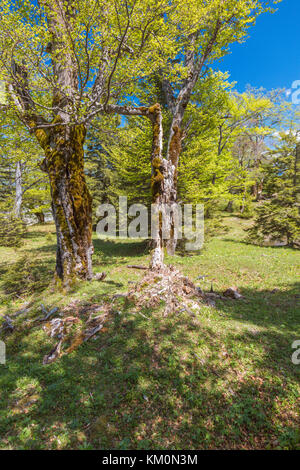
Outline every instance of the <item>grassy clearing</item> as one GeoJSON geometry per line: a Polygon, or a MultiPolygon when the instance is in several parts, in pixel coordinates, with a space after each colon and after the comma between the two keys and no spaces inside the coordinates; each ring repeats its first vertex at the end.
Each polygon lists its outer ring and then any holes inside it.
{"type": "MultiPolygon", "coordinates": [[[[48,353],[54,343],[37,324],[34,328],[19,317],[17,330],[5,338],[7,349],[7,364],[0,366],[0,449],[187,449],[233,448],[242,449],[283,448],[290,449],[299,448],[299,389],[300,367],[292,364],[292,342],[300,337],[299,275],[300,253],[290,249],[280,248],[262,248],[245,244],[241,228],[249,222],[229,217],[230,232],[209,242],[201,255],[168,259],[193,280],[204,274],[206,278],[195,283],[208,291],[212,281],[215,291],[222,291],[231,286],[238,286],[245,299],[241,301],[217,301],[216,308],[204,306],[195,319],[185,314],[163,318],[160,310],[142,312],[144,316],[132,313],[131,306],[122,299],[118,300],[118,312],[102,332],[70,354],[47,366],[42,365],[43,356],[48,353]]],[[[68,294],[55,292],[50,284],[55,262],[55,237],[53,225],[31,227],[23,247],[16,249],[0,248],[1,272],[0,290],[1,304],[0,314],[8,314],[17,310],[27,301],[33,302],[29,319],[41,316],[40,303],[50,308],[69,306],[69,314],[90,303],[99,303],[115,293],[127,292],[129,283],[141,279],[141,272],[126,268],[127,264],[147,264],[148,257],[144,243],[128,241],[95,241],[94,271],[105,271],[109,274],[103,283],[95,281],[77,286],[68,294]],[[19,259],[33,260],[40,268],[40,283],[46,287],[30,295],[22,293],[17,298],[7,294],[7,271],[12,271],[19,259]]]]}

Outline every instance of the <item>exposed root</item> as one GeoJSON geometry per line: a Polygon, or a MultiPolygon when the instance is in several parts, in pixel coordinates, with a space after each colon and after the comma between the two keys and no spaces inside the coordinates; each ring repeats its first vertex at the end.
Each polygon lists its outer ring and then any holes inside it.
{"type": "Polygon", "coordinates": [[[196,287],[192,282],[173,266],[166,266],[156,272],[151,271],[147,272],[139,284],[136,285],[135,288],[128,293],[128,299],[133,301],[138,309],[145,308],[154,308],[164,303],[164,316],[167,316],[170,312],[175,312],[179,313],[185,311],[194,316],[201,309],[199,301],[205,301],[205,296],[200,288],[196,287]]]}
{"type": "Polygon", "coordinates": [[[99,305],[92,304],[82,308],[77,314],[77,316],[66,316],[52,319],[52,320],[44,325],[43,328],[47,335],[53,338],[57,338],[58,342],[54,348],[43,358],[43,364],[48,364],[65,354],[69,354],[75,350],[84,342],[90,339],[103,329],[104,323],[108,321],[111,313],[110,306],[109,304],[99,305]],[[102,313],[98,315],[97,313],[102,313]]]}
{"type": "Polygon", "coordinates": [[[144,315],[143,309],[147,308],[151,309],[163,307],[163,317],[172,314],[179,314],[185,312],[194,317],[199,314],[204,303],[213,306],[216,299],[232,300],[242,298],[236,288],[230,288],[221,295],[213,292],[205,293],[188,278],[183,275],[179,270],[172,266],[165,266],[158,271],[147,270],[141,281],[134,286],[128,293],[116,294],[101,305],[88,303],[84,305],[73,301],[62,313],[58,313],[59,317],[49,319],[58,309],[53,309],[48,312],[43,306],[44,317],[38,319],[39,322],[44,321],[43,329],[50,338],[56,338],[58,342],[44,358],[43,363],[48,364],[65,354],[69,354],[75,350],[83,343],[89,340],[101,331],[106,331],[103,325],[110,322],[116,313],[114,302],[118,299],[123,298],[134,304],[133,308],[136,313],[149,320],[149,316],[144,315]]]}

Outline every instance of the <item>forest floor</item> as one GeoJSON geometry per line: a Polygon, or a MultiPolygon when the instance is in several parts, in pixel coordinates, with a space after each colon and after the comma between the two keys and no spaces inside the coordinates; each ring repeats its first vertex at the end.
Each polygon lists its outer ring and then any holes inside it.
{"type": "Polygon", "coordinates": [[[113,310],[101,331],[68,354],[64,354],[51,364],[43,365],[43,359],[58,341],[46,334],[42,316],[56,306],[62,318],[76,318],[77,326],[94,311],[99,313],[104,302],[109,302],[113,295],[126,292],[145,275],[142,270],[128,269],[127,265],[147,265],[149,258],[144,242],[126,240],[102,241],[95,239],[94,267],[96,272],[107,271],[105,280],[79,284],[69,293],[55,292],[51,283],[55,262],[55,231],[52,225],[39,225],[30,227],[23,246],[17,249],[0,247],[0,316],[8,315],[13,319],[14,331],[0,335],[6,344],[6,365],[0,364],[0,449],[294,449],[299,449],[300,366],[292,363],[292,343],[300,338],[299,252],[288,248],[257,247],[245,243],[243,227],[250,222],[230,216],[225,220],[231,230],[208,242],[201,255],[167,257],[167,262],[175,266],[203,290],[209,292],[212,284],[215,292],[220,293],[235,285],[243,296],[240,300],[218,298],[210,305],[203,303],[195,314],[172,312],[163,317],[163,305],[138,310],[123,296],[115,297],[113,310]],[[14,313],[24,307],[28,309],[13,318],[14,313]]]}

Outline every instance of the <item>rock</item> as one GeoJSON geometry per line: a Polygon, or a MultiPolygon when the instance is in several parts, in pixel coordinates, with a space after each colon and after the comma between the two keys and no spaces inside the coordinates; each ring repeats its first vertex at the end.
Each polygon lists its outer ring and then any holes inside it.
{"type": "Polygon", "coordinates": [[[203,291],[200,287],[196,287],[195,290],[196,290],[196,294],[200,296],[204,296],[204,292],[203,291]]]}
{"type": "Polygon", "coordinates": [[[8,315],[4,315],[3,319],[4,317],[5,322],[2,327],[2,330],[5,331],[13,331],[14,329],[13,321],[8,315]]]}
{"type": "Polygon", "coordinates": [[[103,273],[98,273],[94,275],[93,280],[102,281],[106,278],[107,274],[106,272],[101,272],[103,273]]]}
{"type": "Polygon", "coordinates": [[[242,295],[239,293],[237,288],[235,287],[230,287],[232,288],[228,288],[223,294],[226,298],[227,297],[237,300],[242,298],[242,295]]]}

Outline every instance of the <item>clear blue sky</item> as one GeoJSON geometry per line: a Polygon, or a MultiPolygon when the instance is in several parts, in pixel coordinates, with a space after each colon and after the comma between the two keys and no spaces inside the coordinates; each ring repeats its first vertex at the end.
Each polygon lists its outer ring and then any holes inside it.
{"type": "Polygon", "coordinates": [[[225,57],[217,66],[220,70],[230,72],[230,82],[234,81],[238,82],[236,86],[239,92],[244,91],[246,85],[249,84],[257,88],[263,87],[269,90],[276,88],[291,88],[292,84],[295,80],[300,80],[300,0],[284,0],[276,6],[278,10],[275,14],[264,14],[259,17],[255,26],[249,29],[250,36],[244,44],[235,44],[231,46],[231,54],[225,57]]]}

